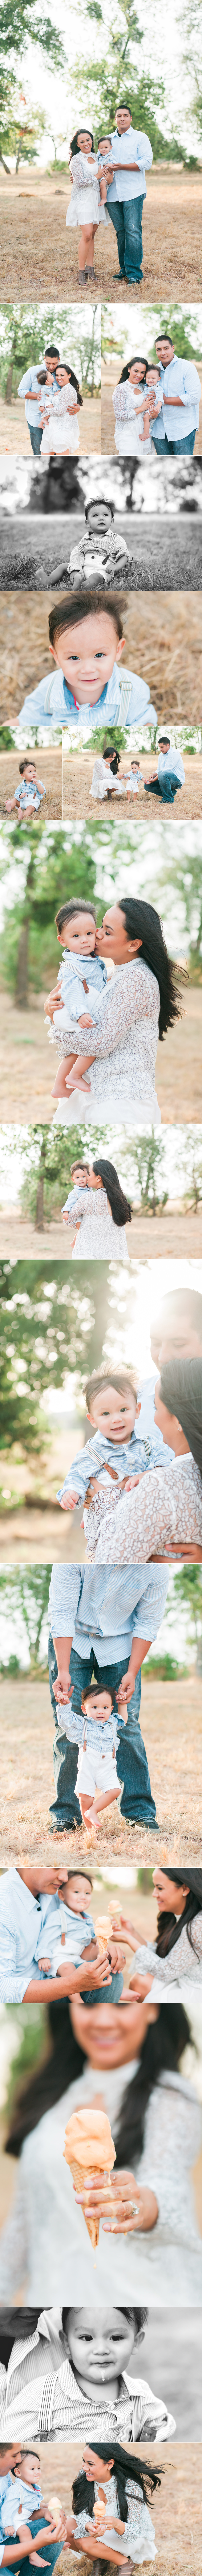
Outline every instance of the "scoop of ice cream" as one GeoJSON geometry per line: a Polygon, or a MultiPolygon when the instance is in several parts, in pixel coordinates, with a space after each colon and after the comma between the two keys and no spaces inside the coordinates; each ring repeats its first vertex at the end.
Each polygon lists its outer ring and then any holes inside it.
{"type": "Polygon", "coordinates": [[[83,2171],[106,2169],[110,2171],[116,2159],[116,2151],[111,2135],[110,2123],[103,2109],[82,2108],[73,2114],[67,2125],[65,2133],[65,2157],[68,2164],[72,2166],[74,2159],[82,2167],[83,2171]]]}

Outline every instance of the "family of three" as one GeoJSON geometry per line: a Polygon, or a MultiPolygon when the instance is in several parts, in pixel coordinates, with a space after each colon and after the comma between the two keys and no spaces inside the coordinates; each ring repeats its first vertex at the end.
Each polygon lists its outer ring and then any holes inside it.
{"type": "Polygon", "coordinates": [[[155,339],[156,363],[151,363],[142,356],[132,356],[123,364],[120,377],[112,396],[115,419],[115,445],[120,455],[133,455],[140,459],[151,453],[153,444],[158,456],[193,454],[196,434],[199,424],[199,406],[201,395],[201,381],[195,362],[176,355],[173,342],[166,330],[155,339]]]}
{"type": "Polygon", "coordinates": [[[116,232],[119,267],[114,273],[115,279],[127,279],[131,283],[142,279],[142,212],[146,189],[145,170],[151,168],[153,155],[149,138],[144,132],[133,127],[132,110],[126,103],[120,102],[116,112],[114,133],[99,136],[96,153],[92,133],[82,125],[76,131],[70,144],[70,171],[72,183],[72,195],[66,218],[67,228],[79,228],[81,232],[79,251],[79,280],[83,287],[94,275],[94,251],[95,235],[101,224],[105,226],[111,221],[116,232]]]}

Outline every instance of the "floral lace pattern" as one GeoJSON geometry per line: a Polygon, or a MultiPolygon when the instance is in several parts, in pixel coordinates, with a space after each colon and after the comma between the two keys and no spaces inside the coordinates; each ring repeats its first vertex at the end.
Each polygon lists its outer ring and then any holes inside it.
{"type": "Polygon", "coordinates": [[[137,1492],[125,1494],[109,1516],[109,1507],[107,1502],[105,1522],[100,1541],[98,1537],[96,1554],[105,1562],[122,1563],[148,1563],[153,1556],[162,1558],[172,1546],[202,1545],[202,1482],[199,1469],[190,1454],[185,1463],[183,1459],[156,1469],[144,1481],[144,1486],[140,1483],[137,1492]]]}

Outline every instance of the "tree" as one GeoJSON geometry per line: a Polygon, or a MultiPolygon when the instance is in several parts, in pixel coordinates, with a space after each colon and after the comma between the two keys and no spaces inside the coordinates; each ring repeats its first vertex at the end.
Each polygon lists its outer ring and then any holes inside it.
{"type": "MultiPolygon", "coordinates": [[[[40,1492],[40,1477],[45,1445],[50,1444],[48,1405],[46,1419],[45,1400],[49,1391],[51,1376],[55,1387],[66,1387],[67,1370],[85,1372],[101,1362],[111,1304],[110,1264],[92,1263],[89,1284],[89,1263],[83,1263],[81,1280],[75,1281],[72,1266],[60,1261],[53,1277],[53,1261],[35,1260],[10,1265],[6,1260],[0,1263],[0,1351],[1,1373],[0,1400],[0,1450],[10,1458],[14,1448],[19,1458],[28,1456],[33,1466],[38,1457],[36,1492],[40,1492]]],[[[45,1504],[43,1467],[43,1509],[45,1504]]]]}
{"type": "Polygon", "coordinates": [[[106,19],[97,0],[91,0],[91,15],[103,28],[103,45],[99,60],[96,48],[92,64],[85,57],[82,63],[80,54],[75,66],[75,74],[78,84],[82,115],[86,116],[92,97],[91,122],[95,118],[98,135],[103,121],[103,131],[109,132],[114,128],[117,102],[121,94],[132,111],[133,125],[149,132],[154,161],[173,159],[177,162],[188,158],[173,129],[162,77],[152,79],[149,69],[139,69],[139,53],[143,40],[143,34],[132,0],[121,0],[121,7],[117,6],[115,14],[110,16],[106,41],[106,19]]]}
{"type": "Polygon", "coordinates": [[[190,836],[190,844],[187,849],[187,854],[179,849],[179,838],[175,852],[170,851],[169,876],[167,864],[160,867],[159,887],[167,897],[169,892],[172,906],[173,902],[173,888],[179,894],[184,922],[186,942],[189,950],[192,975],[195,969],[196,980],[201,981],[202,927],[202,889],[201,852],[197,839],[194,849],[192,845],[192,836],[190,836]]]}
{"type": "Polygon", "coordinates": [[[35,51],[38,46],[54,72],[64,73],[66,66],[66,57],[62,41],[56,29],[52,24],[50,17],[43,17],[41,11],[37,15],[36,0],[12,0],[12,10],[9,0],[2,0],[0,32],[0,160],[6,169],[4,154],[7,148],[12,158],[13,148],[13,114],[15,116],[16,94],[16,84],[25,57],[31,42],[35,51]]]}
{"type": "MultiPolygon", "coordinates": [[[[1,942],[1,972],[13,993],[17,1008],[27,1008],[29,1003],[29,979],[36,990],[40,989],[45,976],[49,974],[56,963],[55,913],[60,901],[64,901],[68,888],[69,860],[69,835],[59,825],[56,832],[49,827],[42,830],[36,825],[29,825],[24,843],[22,829],[14,824],[12,831],[6,826],[1,842],[0,857],[0,879],[5,879],[6,892],[8,871],[16,869],[16,893],[11,910],[5,912],[5,922],[1,942]],[[24,893],[18,895],[18,868],[22,872],[22,861],[24,870],[24,893]]],[[[76,831],[71,837],[71,893],[77,895],[81,890],[80,846],[76,831]]],[[[95,860],[92,849],[88,846],[81,888],[86,898],[95,896],[95,860]]]]}
{"type": "Polygon", "coordinates": [[[201,1131],[187,1126],[184,1132],[185,1140],[183,1154],[182,1141],[180,1147],[180,1166],[181,1174],[184,1166],[185,1180],[185,1186],[184,1203],[187,1211],[191,1206],[196,1215],[202,1200],[202,1165],[201,1142],[201,1131]]]}
{"type": "MultiPolygon", "coordinates": [[[[86,1132],[74,1128],[64,1133],[52,1128],[37,1126],[28,1129],[25,1146],[23,1138],[23,1159],[24,1177],[21,1188],[20,1199],[21,1211],[33,1218],[36,1231],[42,1232],[45,1224],[51,1223],[53,1216],[61,1212],[62,1205],[71,1187],[71,1167],[73,1163],[84,1160],[88,1149],[86,1143],[86,1132]]],[[[100,1145],[100,1131],[93,1128],[93,1160],[98,1153],[100,1145]]],[[[66,1240],[66,1251],[68,1257],[68,1234],[66,1240]]]]}
{"type": "Polygon", "coordinates": [[[135,1170],[135,1159],[141,1195],[141,1208],[146,1214],[150,1209],[154,1218],[160,1206],[162,1211],[168,1201],[168,1190],[161,1186],[163,1174],[164,1156],[164,1149],[163,1142],[156,1137],[153,1129],[150,1137],[145,1133],[135,1145],[134,1166],[135,1170]]]}
{"type": "Polygon", "coordinates": [[[202,1670],[202,1570],[197,1562],[193,1565],[184,1565],[173,1577],[174,1594],[177,1604],[187,1612],[189,1621],[188,1632],[188,1639],[191,1643],[194,1639],[196,1650],[196,1670],[201,1676],[202,1670]]]}
{"type": "Polygon", "coordinates": [[[48,1617],[48,1606],[51,1569],[51,1564],[36,1564],[28,1569],[24,1566],[9,1568],[6,1573],[0,1576],[0,1601],[3,1618],[7,1621],[8,1631],[8,1646],[10,1632],[14,1629],[17,1653],[11,1658],[9,1653],[1,1659],[0,1669],[2,1673],[9,1672],[15,1663],[16,1672],[25,1669],[24,1647],[27,1642],[27,1665],[34,1673],[39,1664],[42,1671],[42,1658],[40,1652],[44,1619],[48,1617]]]}

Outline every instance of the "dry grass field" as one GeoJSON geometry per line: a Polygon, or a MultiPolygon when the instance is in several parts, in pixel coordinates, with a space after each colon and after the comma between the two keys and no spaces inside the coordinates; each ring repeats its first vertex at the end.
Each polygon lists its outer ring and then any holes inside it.
{"type": "MultiPolygon", "coordinates": [[[[117,1864],[155,1865],[156,1859],[184,1863],[185,1859],[199,1864],[201,1858],[202,1818],[201,1681],[193,1670],[174,1682],[147,1675],[145,1666],[142,1677],[141,1724],[149,1765],[152,1793],[155,1798],[159,1829],[158,1850],[155,1836],[143,1826],[127,1824],[115,1806],[107,1811],[96,1838],[96,1854],[101,1870],[114,1858],[117,1864]]],[[[50,1698],[48,1681],[23,1676],[14,1680],[1,1676],[1,1863],[8,1867],[16,1858],[40,1850],[44,1861],[50,1853],[49,1837],[51,1828],[50,1805],[54,1798],[53,1757],[54,1718],[50,1698]]],[[[44,1517],[41,1544],[37,1527],[32,1545],[31,1534],[25,1539],[24,1516],[20,1513],[19,1538],[13,1548],[7,1516],[7,1539],[4,1561],[1,1541],[1,1561],[7,1563],[52,1561],[51,1532],[47,1527],[48,1513],[44,1517]]],[[[68,1833],[67,1840],[69,1865],[84,1850],[90,1849],[89,1836],[79,1827],[77,1835],[68,1833]]],[[[54,1849],[58,1854],[61,1840],[54,1825],[54,1849]]],[[[54,1532],[54,1562],[59,1558],[58,1540],[54,1532]]],[[[133,1911],[130,1895],[126,1902],[123,1895],[123,1910],[133,1911]]],[[[67,1554],[67,1541],[62,1560],[67,1554]]]]}
{"type": "MultiPolygon", "coordinates": [[[[163,711],[164,721],[200,723],[202,688],[202,647],[200,595],[193,592],[151,595],[139,593],[137,602],[128,591],[122,593],[122,609],[126,637],[122,666],[136,671],[149,683],[151,699],[159,719],[163,711]]],[[[17,592],[5,589],[0,598],[0,653],[2,674],[0,708],[0,722],[15,723],[23,705],[25,695],[30,693],[42,677],[50,674],[50,662],[48,646],[48,614],[58,592],[17,592]]]]}
{"type": "MultiPolygon", "coordinates": [[[[124,576],[124,567],[112,586],[121,592],[127,577],[128,592],[135,591],[200,591],[202,586],[202,514],[192,515],[191,507],[178,513],[169,512],[165,515],[161,476],[159,467],[159,507],[153,509],[153,495],[151,482],[151,513],[117,513],[117,526],[128,542],[131,559],[124,576]]],[[[78,543],[81,529],[81,514],[55,512],[55,517],[50,513],[32,516],[28,507],[22,512],[14,507],[11,512],[5,510],[2,520],[1,543],[0,587],[46,590],[55,577],[55,588],[60,582],[60,592],[69,588],[69,560],[74,544],[78,543]]],[[[41,468],[41,482],[42,500],[44,479],[41,468]]],[[[87,455],[85,462],[88,472],[90,461],[87,455]]]]}
{"type": "MultiPolygon", "coordinates": [[[[86,290],[80,288],[78,263],[79,233],[66,230],[66,214],[71,192],[70,179],[62,175],[58,183],[30,170],[25,175],[21,167],[17,178],[9,179],[1,171],[1,288],[3,301],[33,298],[83,300],[86,290]]],[[[143,209],[143,276],[141,285],[121,284],[122,299],[133,304],[141,299],[157,304],[164,298],[177,302],[200,297],[202,285],[202,267],[200,214],[201,200],[201,174],[164,166],[153,168],[147,177],[147,195],[143,209]]],[[[100,225],[95,240],[95,290],[98,298],[114,297],[114,270],[118,265],[115,229],[100,225]]],[[[88,279],[88,299],[94,290],[88,279]]]]}
{"type": "MultiPolygon", "coordinates": [[[[113,352],[107,362],[107,367],[103,359],[101,363],[101,449],[102,455],[117,455],[114,443],[115,420],[112,397],[115,387],[119,381],[121,373],[121,366],[123,362],[118,351],[113,352]]],[[[194,450],[194,461],[202,451],[202,403],[199,413],[199,429],[196,434],[194,450]]],[[[202,367],[199,360],[195,358],[202,387],[202,367]]],[[[170,461],[165,455],[165,464],[170,461]]],[[[144,447],[141,454],[144,458],[144,447]]],[[[152,340],[152,325],[151,327],[151,342],[152,340]]],[[[179,428],[179,438],[182,433],[179,428]]]]}
{"type": "MultiPolygon", "coordinates": [[[[42,779],[46,790],[46,794],[38,811],[43,824],[51,819],[60,819],[62,815],[62,737],[61,745],[55,746],[48,742],[45,747],[33,753],[33,748],[30,752],[30,759],[35,757],[37,778],[42,779]]],[[[6,797],[13,797],[16,789],[21,783],[19,776],[19,755],[22,760],[23,753],[18,754],[18,750],[14,749],[11,751],[0,753],[0,818],[6,818],[6,797]]],[[[29,748],[27,744],[26,757],[29,757],[29,748]]],[[[17,808],[13,819],[17,821],[17,808]]]]}
{"type": "MultiPolygon", "coordinates": [[[[100,800],[91,797],[91,787],[93,771],[93,744],[89,752],[84,743],[82,750],[70,752],[63,727],[63,821],[73,819],[99,820],[103,811],[100,800]]],[[[177,794],[172,811],[172,821],[202,818],[202,760],[199,754],[185,755],[184,761],[185,773],[185,783],[177,794]]],[[[140,815],[142,819],[155,814],[154,796],[147,794],[147,801],[145,806],[144,780],[157,766],[157,760],[154,754],[144,754],[139,755],[143,776],[139,788],[138,806],[130,797],[130,806],[124,794],[123,803],[110,796],[113,818],[116,814],[118,805],[119,816],[124,822],[130,811],[130,819],[140,815]]],[[[127,752],[121,754],[121,769],[127,767],[127,752]]]]}
{"type": "MultiPolygon", "coordinates": [[[[156,2544],[156,2576],[191,2576],[201,2576],[201,2457],[199,2444],[184,2441],[165,2444],[166,2448],[162,2450],[162,2445],[155,2444],[155,2466],[161,2478],[161,2484],[149,2506],[156,2544]]],[[[71,2512],[71,2493],[73,2480],[82,2467],[82,2447],[76,2444],[54,2442],[54,2448],[47,2444],[35,2445],[40,2458],[39,2477],[46,2511],[53,2488],[66,2512],[71,2512]]],[[[16,2169],[13,2159],[1,2157],[1,2170],[4,2166],[5,2214],[12,2202],[15,2189],[16,2169]]],[[[82,2558],[70,2551],[61,2550],[56,2563],[56,2576],[66,2576],[67,2568],[70,2576],[78,2575],[82,2558]]],[[[91,2576],[92,2562],[87,2555],[82,2557],[83,2576],[91,2576]]],[[[153,2464],[153,2448],[144,2442],[144,2458],[153,2464]]],[[[142,2369],[144,2372],[144,2359],[142,2353],[142,2369]]],[[[129,2449],[129,2466],[132,2453],[129,2449]]],[[[158,2360],[156,2366],[158,2379],[158,2360]]],[[[139,2449],[136,2454],[139,2461],[139,2449]]]]}
{"type": "MultiPolygon", "coordinates": [[[[0,1116],[2,1121],[16,1121],[36,1123],[37,1119],[50,1123],[54,1110],[51,1094],[55,1075],[53,1060],[53,1051],[50,1047],[44,1015],[44,994],[30,995],[30,1008],[25,1011],[15,1009],[11,995],[1,986],[0,1076],[0,1116]],[[8,1085],[8,1059],[9,1063],[9,1090],[8,1085]]],[[[186,989],[183,1016],[168,1033],[165,1043],[157,1047],[156,1090],[163,1124],[176,1124],[176,1114],[179,1123],[201,1121],[202,991],[202,986],[190,986],[186,989]]]]}
{"type": "MultiPolygon", "coordinates": [[[[130,1259],[175,1258],[177,1241],[179,1259],[202,1258],[202,1204],[195,1213],[189,1209],[182,1211],[181,1202],[170,1204],[155,1217],[155,1224],[151,1213],[146,1216],[137,1210],[130,1226],[125,1227],[130,1259]]],[[[26,1218],[8,1202],[0,1213],[0,1259],[8,1256],[12,1260],[38,1258],[45,1254],[59,1260],[64,1258],[66,1244],[67,1259],[72,1260],[73,1230],[68,1229],[68,1246],[62,1219],[58,1214],[49,1225],[45,1220],[43,1232],[37,1230],[30,1218],[26,1218]]]]}
{"type": "MultiPolygon", "coordinates": [[[[17,395],[8,406],[0,396],[0,455],[10,455],[32,457],[32,451],[28,425],[23,402],[17,395]]],[[[91,399],[85,396],[83,400],[83,407],[79,414],[79,429],[78,452],[79,456],[88,454],[100,457],[101,449],[101,409],[100,392],[98,391],[91,399]]],[[[79,388],[82,392],[82,381],[79,388]]]]}

